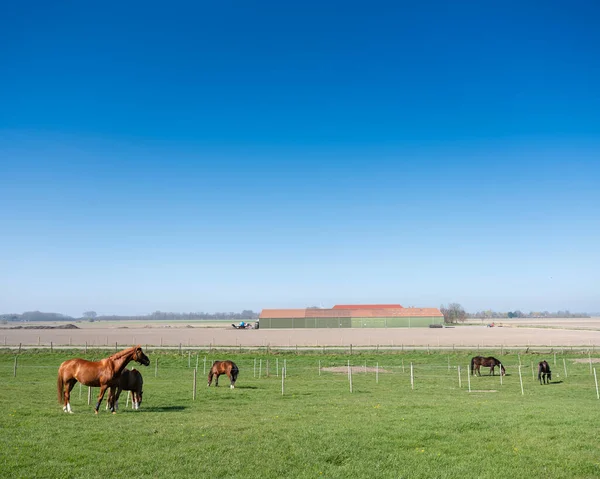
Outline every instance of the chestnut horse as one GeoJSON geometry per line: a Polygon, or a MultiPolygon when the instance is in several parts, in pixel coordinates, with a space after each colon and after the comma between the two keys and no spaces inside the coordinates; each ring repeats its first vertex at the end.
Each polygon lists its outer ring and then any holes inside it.
{"type": "MultiPolygon", "coordinates": [[[[140,346],[133,347],[123,350],[99,361],[90,361],[78,358],[67,360],[62,363],[59,368],[57,381],[58,399],[63,406],[63,411],[72,413],[70,402],[70,392],[78,381],[84,385],[92,387],[100,387],[100,393],[95,408],[95,413],[97,414],[104,395],[108,387],[116,387],[116,382],[127,364],[132,360],[146,366],[150,364],[150,360],[143,352],[140,346]]],[[[114,405],[110,404],[111,412],[115,412],[114,405]]]]}
{"type": "Polygon", "coordinates": [[[476,371],[479,376],[481,376],[480,369],[481,366],[490,367],[490,374],[494,376],[494,370],[496,366],[500,366],[500,373],[503,377],[506,373],[504,367],[499,360],[493,357],[487,357],[477,356],[472,358],[471,363],[471,374],[475,375],[476,371]]]}
{"type": "Polygon", "coordinates": [[[235,363],[229,360],[224,361],[215,361],[212,366],[208,376],[208,386],[210,387],[214,375],[215,377],[215,387],[219,386],[218,385],[218,380],[220,375],[226,374],[230,380],[230,388],[234,389],[239,370],[235,363]]]}
{"type": "Polygon", "coordinates": [[[544,360],[540,362],[539,361],[538,370],[538,378],[540,382],[541,386],[543,384],[541,383],[548,384],[551,380],[551,371],[548,363],[544,360]]]}
{"type": "Polygon", "coordinates": [[[129,369],[124,369],[117,381],[117,386],[110,389],[109,394],[109,398],[107,402],[107,409],[110,405],[114,405],[114,410],[118,410],[118,401],[122,391],[124,390],[131,391],[132,401],[132,408],[136,410],[138,409],[142,402],[143,386],[143,379],[141,374],[137,369],[127,370],[129,369]]]}

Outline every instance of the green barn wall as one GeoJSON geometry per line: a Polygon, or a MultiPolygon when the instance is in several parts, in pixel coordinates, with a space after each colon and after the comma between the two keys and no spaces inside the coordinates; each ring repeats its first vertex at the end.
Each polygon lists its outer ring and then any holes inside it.
{"type": "Polygon", "coordinates": [[[443,324],[443,317],[431,316],[429,317],[402,317],[380,318],[268,318],[260,319],[260,329],[291,329],[314,328],[402,328],[427,327],[432,324],[443,324]]]}

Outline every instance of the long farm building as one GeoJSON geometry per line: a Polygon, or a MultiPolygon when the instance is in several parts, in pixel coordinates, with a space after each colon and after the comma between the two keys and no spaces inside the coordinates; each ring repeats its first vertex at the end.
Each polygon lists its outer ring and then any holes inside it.
{"type": "Polygon", "coordinates": [[[437,324],[442,324],[444,320],[443,315],[438,308],[405,308],[398,304],[388,305],[337,305],[330,309],[316,308],[292,309],[263,309],[259,316],[261,329],[333,328],[369,328],[426,327],[437,324]]]}

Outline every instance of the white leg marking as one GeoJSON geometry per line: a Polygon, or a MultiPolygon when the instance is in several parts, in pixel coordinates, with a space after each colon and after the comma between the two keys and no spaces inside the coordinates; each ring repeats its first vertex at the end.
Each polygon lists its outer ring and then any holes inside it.
{"type": "Polygon", "coordinates": [[[68,413],[73,413],[73,411],[71,409],[70,403],[71,402],[67,403],[67,409],[68,413]]]}

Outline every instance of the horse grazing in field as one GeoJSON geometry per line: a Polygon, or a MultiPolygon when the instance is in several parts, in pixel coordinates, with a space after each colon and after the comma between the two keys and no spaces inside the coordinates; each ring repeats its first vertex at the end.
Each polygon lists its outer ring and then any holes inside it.
{"type": "Polygon", "coordinates": [[[540,382],[540,384],[548,384],[551,380],[551,371],[548,363],[544,360],[538,363],[538,378],[540,382]]]}
{"type": "Polygon", "coordinates": [[[480,369],[481,366],[490,367],[490,374],[494,376],[495,367],[499,365],[500,373],[503,377],[506,373],[504,367],[499,360],[493,357],[487,357],[477,356],[472,358],[470,368],[473,375],[477,372],[478,375],[481,376],[480,369]]]}
{"type": "Polygon", "coordinates": [[[213,377],[215,377],[215,387],[219,386],[218,385],[218,380],[220,375],[226,374],[230,380],[230,388],[234,389],[239,370],[235,363],[229,360],[223,361],[215,361],[212,366],[208,376],[208,386],[210,387],[213,377]]]}
{"type": "Polygon", "coordinates": [[[111,387],[107,407],[112,404],[115,411],[118,410],[118,403],[122,390],[131,391],[132,401],[132,408],[136,410],[138,409],[142,402],[143,386],[143,379],[141,374],[137,369],[127,370],[129,369],[124,369],[117,381],[116,386],[111,387]]]}
{"type": "MultiPolygon", "coordinates": [[[[84,385],[92,387],[100,387],[100,391],[95,408],[96,415],[108,387],[116,387],[116,382],[128,363],[134,361],[146,366],[150,364],[150,359],[145,355],[140,346],[135,346],[121,351],[99,361],[90,361],[78,358],[64,361],[59,367],[57,383],[58,399],[63,406],[63,411],[72,413],[70,402],[70,392],[78,381],[84,385]]],[[[112,413],[115,413],[114,406],[110,404],[112,413]]]]}

